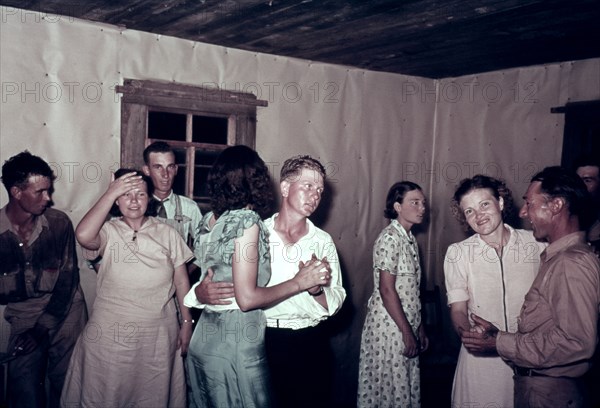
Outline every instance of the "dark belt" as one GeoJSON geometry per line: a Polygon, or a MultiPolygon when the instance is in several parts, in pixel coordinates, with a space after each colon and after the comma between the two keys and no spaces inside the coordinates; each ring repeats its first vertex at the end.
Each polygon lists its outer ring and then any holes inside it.
{"type": "Polygon", "coordinates": [[[539,377],[548,377],[544,374],[543,374],[533,371],[534,370],[530,368],[526,368],[515,366],[514,365],[513,370],[514,374],[518,376],[539,377]]]}

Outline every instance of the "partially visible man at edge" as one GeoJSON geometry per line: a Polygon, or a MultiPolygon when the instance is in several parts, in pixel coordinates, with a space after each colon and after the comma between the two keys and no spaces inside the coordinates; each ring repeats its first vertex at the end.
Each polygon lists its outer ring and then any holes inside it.
{"type": "Polygon", "coordinates": [[[583,181],[588,191],[592,197],[595,218],[593,224],[587,229],[587,240],[594,249],[597,254],[600,254],[600,160],[597,158],[589,156],[581,156],[575,163],[576,172],[583,181]]]}
{"type": "Polygon", "coordinates": [[[49,165],[42,159],[25,151],[8,159],[2,167],[2,181],[6,188],[9,196],[8,204],[0,210],[0,303],[6,305],[4,317],[10,323],[11,329],[7,354],[12,359],[8,364],[7,386],[9,406],[13,408],[27,407],[32,408],[58,407],[66,372],[74,346],[87,320],[87,311],[84,296],[81,289],[73,226],[67,215],[61,211],[50,208],[55,177],[49,165]],[[46,393],[46,378],[49,383],[49,397],[46,393]]]}
{"type": "Polygon", "coordinates": [[[556,166],[546,168],[533,177],[524,197],[525,202],[518,215],[531,221],[534,236],[539,240],[547,240],[550,244],[541,254],[540,270],[525,298],[519,319],[518,330],[515,334],[500,331],[489,322],[476,315],[471,315],[477,326],[471,331],[465,331],[462,335],[463,344],[472,353],[497,353],[513,366],[515,386],[515,407],[553,408],[558,407],[578,408],[587,406],[582,377],[590,368],[597,341],[597,325],[600,308],[600,262],[586,242],[584,230],[590,221],[590,198],[581,179],[575,173],[556,166]]]}
{"type": "MultiPolygon", "coordinates": [[[[316,260],[329,264],[331,271],[331,282],[329,286],[319,286],[294,296],[264,311],[267,317],[266,350],[274,393],[274,400],[278,408],[331,407],[332,371],[333,360],[325,327],[318,324],[339,311],[346,296],[342,283],[339,261],[335,245],[330,235],[315,226],[309,219],[319,206],[324,191],[326,172],[324,166],[317,160],[309,156],[295,156],[285,161],[280,172],[280,184],[281,204],[279,212],[264,221],[269,230],[272,275],[268,287],[291,278],[299,271],[299,264],[316,260]]],[[[226,304],[231,303],[226,299],[234,296],[232,283],[212,282],[212,274],[208,270],[208,275],[195,289],[196,298],[200,303],[195,307],[201,307],[205,304],[226,304]]]]}
{"type": "MultiPolygon", "coordinates": [[[[583,181],[592,198],[595,219],[591,226],[587,229],[586,236],[587,241],[592,247],[596,254],[600,256],[600,159],[590,155],[584,155],[575,160],[574,167],[577,174],[583,181]]],[[[590,403],[592,407],[600,407],[600,390],[597,386],[600,382],[600,350],[597,346],[596,352],[593,358],[593,366],[586,374],[584,378],[589,393],[590,403]]]]}

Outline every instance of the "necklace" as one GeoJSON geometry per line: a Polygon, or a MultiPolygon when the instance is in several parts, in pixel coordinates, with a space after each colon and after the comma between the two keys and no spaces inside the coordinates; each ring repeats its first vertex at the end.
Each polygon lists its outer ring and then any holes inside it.
{"type": "MultiPolygon", "coordinates": [[[[133,230],[133,235],[131,239],[132,242],[135,242],[137,239],[138,229],[135,228],[134,225],[138,225],[135,222],[126,220],[124,217],[121,217],[121,219],[127,226],[133,230]]],[[[140,224],[139,227],[140,228],[142,227],[146,217],[144,217],[144,218],[140,224]]]]}

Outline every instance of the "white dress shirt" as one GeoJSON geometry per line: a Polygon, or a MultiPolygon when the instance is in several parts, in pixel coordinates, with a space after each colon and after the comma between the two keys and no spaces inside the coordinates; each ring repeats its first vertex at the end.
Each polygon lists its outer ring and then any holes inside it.
{"type": "MultiPolygon", "coordinates": [[[[274,221],[278,214],[276,213],[264,222],[269,231],[269,244],[271,256],[271,278],[267,286],[272,286],[293,278],[299,270],[298,265],[300,261],[306,262],[310,260],[313,253],[320,259],[326,257],[331,269],[331,283],[323,288],[327,300],[328,308],[324,308],[317,300],[306,291],[304,291],[289,298],[272,307],[265,310],[268,327],[299,329],[316,326],[320,322],[335,314],[340,308],[346,296],[346,292],[342,285],[340,265],[335,245],[330,235],[317,227],[307,218],[308,233],[297,242],[293,244],[285,245],[274,229],[274,221]]],[[[206,306],[199,302],[195,295],[194,289],[201,282],[197,282],[185,297],[184,304],[189,307],[203,308],[206,306]]]]}

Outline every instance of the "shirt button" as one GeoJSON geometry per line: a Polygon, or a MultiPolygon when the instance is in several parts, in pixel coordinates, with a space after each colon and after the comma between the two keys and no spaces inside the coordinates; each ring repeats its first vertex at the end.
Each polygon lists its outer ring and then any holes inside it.
{"type": "Polygon", "coordinates": [[[21,243],[20,241],[19,246],[22,247],[23,245],[22,241],[21,243]]]}

